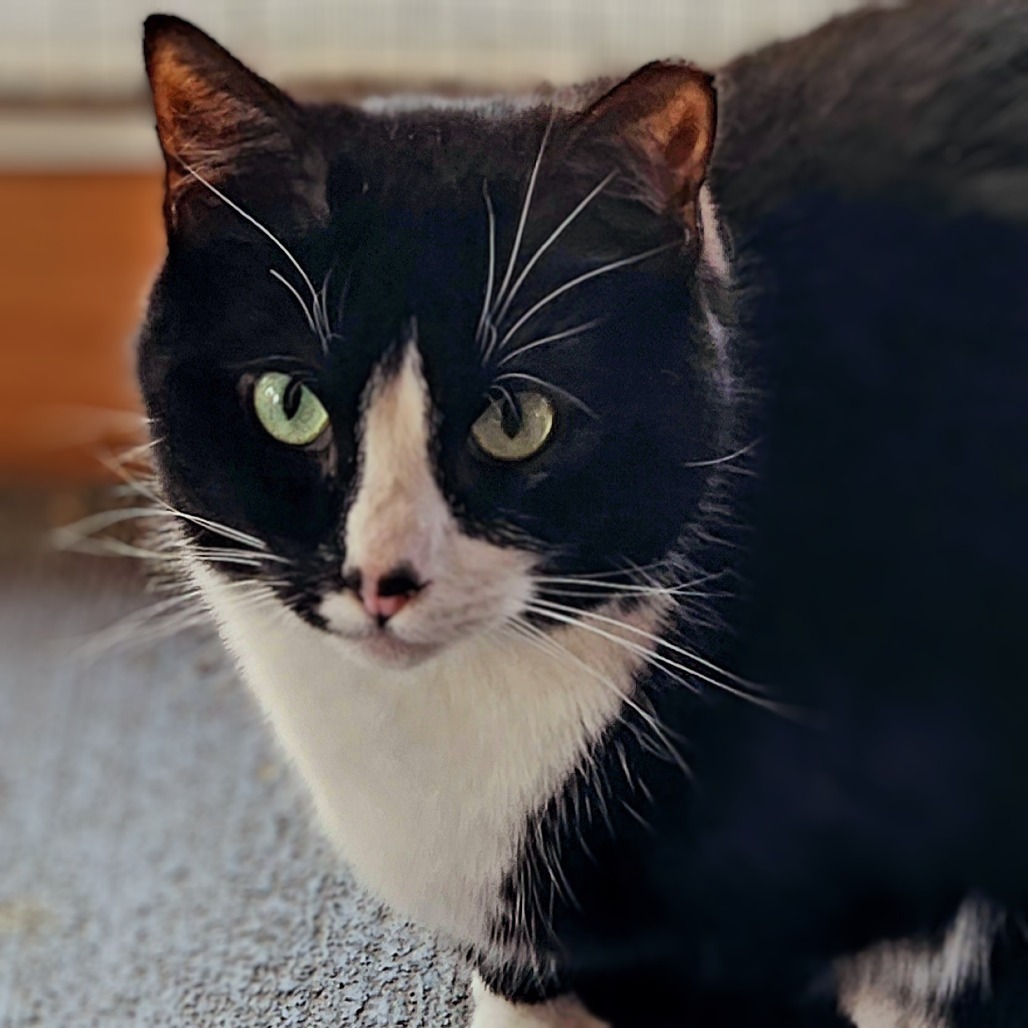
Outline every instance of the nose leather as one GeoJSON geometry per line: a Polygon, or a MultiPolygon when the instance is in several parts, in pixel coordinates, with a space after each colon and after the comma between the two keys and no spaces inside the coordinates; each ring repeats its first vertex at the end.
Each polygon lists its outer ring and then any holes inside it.
{"type": "Polygon", "coordinates": [[[369,616],[383,625],[401,610],[426,586],[409,566],[401,565],[384,574],[364,569],[352,571],[346,575],[344,581],[347,586],[356,592],[369,616]]]}
{"type": "Polygon", "coordinates": [[[362,598],[365,609],[369,615],[381,624],[385,623],[402,609],[408,603],[409,597],[405,595],[384,596],[372,589],[365,593],[362,598]]]}

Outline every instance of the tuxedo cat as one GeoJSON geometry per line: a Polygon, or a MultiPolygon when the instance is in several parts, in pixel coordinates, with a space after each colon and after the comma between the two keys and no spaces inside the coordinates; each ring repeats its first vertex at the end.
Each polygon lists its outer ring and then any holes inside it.
{"type": "Polygon", "coordinates": [[[652,63],[620,83],[546,98],[395,106],[299,105],[184,21],[160,15],[146,21],[145,55],[166,169],[167,254],[140,338],[139,365],[163,501],[179,515],[171,546],[312,794],[322,822],[360,879],[400,913],[461,943],[476,967],[474,1028],[839,1025],[911,1009],[933,1027],[990,1010],[1018,1025],[1017,972],[990,982],[990,970],[1017,964],[1028,863],[1028,668],[1022,623],[1028,611],[1028,244],[1011,189],[1024,178],[1026,33],[1023,3],[940,3],[860,16],[725,70],[720,133],[715,79],[685,63],[652,63]]]}

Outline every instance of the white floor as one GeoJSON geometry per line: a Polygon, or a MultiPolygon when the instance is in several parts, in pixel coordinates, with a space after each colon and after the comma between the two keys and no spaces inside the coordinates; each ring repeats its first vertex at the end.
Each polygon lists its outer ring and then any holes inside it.
{"type": "Polygon", "coordinates": [[[465,976],[452,956],[396,922],[357,890],[313,827],[304,797],[214,640],[193,634],[87,661],[69,640],[101,629],[153,598],[142,597],[135,577],[103,561],[77,558],[63,562],[0,561],[0,1028],[304,1026],[308,1028],[442,1028],[464,1024],[465,976]]]}

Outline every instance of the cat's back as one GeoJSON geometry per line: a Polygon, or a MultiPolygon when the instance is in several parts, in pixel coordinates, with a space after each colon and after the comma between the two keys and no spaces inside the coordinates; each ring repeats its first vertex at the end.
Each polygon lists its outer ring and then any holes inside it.
{"type": "MultiPolygon", "coordinates": [[[[810,38],[764,51],[726,70],[723,139],[713,183],[735,243],[742,290],[741,358],[756,394],[752,431],[762,439],[748,525],[747,595],[736,656],[744,672],[830,710],[830,756],[852,787],[838,806],[839,819],[871,825],[871,850],[888,862],[887,834],[902,876],[946,875],[969,859],[998,888],[1020,888],[1016,865],[1028,851],[1028,835],[1010,815],[1028,804],[1028,657],[1022,642],[1028,601],[1028,109],[1028,6],[1019,0],[943,1],[870,12],[831,25],[810,38]]],[[[800,807],[810,799],[806,782],[784,782],[800,807]]]]}
{"type": "Polygon", "coordinates": [[[753,432],[766,437],[758,516],[781,535],[783,560],[818,555],[816,577],[840,560],[838,582],[853,584],[880,570],[882,588],[867,590],[875,624],[887,623],[880,606],[912,589],[906,625],[917,610],[931,611],[932,638],[947,624],[968,626],[971,598],[993,613],[992,633],[1027,608],[1028,540],[1028,244],[1028,4],[1023,0],[922,0],[896,9],[869,10],[831,23],[806,38],[768,48],[725,69],[722,92],[723,129],[713,175],[714,190],[735,245],[740,289],[739,363],[755,393],[753,432]]]}
{"type": "Polygon", "coordinates": [[[769,46],[732,63],[718,74],[721,119],[712,176],[721,207],[730,221],[747,222],[762,217],[795,194],[824,185],[850,192],[883,192],[911,201],[931,201],[954,212],[972,210],[1023,220],[1028,219],[1028,2],[1024,0],[916,0],[900,5],[875,6],[835,20],[804,37],[769,46]]]}

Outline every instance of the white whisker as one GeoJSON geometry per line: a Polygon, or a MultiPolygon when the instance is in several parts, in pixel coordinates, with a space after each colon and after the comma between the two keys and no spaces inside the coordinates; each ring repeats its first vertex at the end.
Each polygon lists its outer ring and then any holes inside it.
{"type": "Polygon", "coordinates": [[[603,319],[598,318],[566,330],[553,334],[525,345],[504,356],[498,363],[499,368],[528,352],[544,345],[565,340],[583,334],[600,324],[603,319]]]}
{"type": "Polygon", "coordinates": [[[320,324],[321,330],[319,334],[322,342],[324,352],[327,353],[328,341],[331,335],[331,327],[327,304],[327,293],[330,279],[332,274],[333,268],[330,266],[324,278],[320,292],[320,304],[315,308],[319,312],[320,324]]]}
{"type": "Polygon", "coordinates": [[[494,391],[499,393],[501,397],[509,405],[510,409],[515,411],[518,409],[518,405],[511,391],[506,389],[503,385],[495,384],[490,387],[490,392],[494,391]]]}
{"type": "Polygon", "coordinates": [[[538,602],[562,612],[578,616],[586,616],[627,630],[688,659],[694,660],[710,670],[724,676],[741,687],[759,692],[766,692],[760,686],[727,671],[707,660],[670,642],[659,635],[644,630],[615,618],[592,611],[585,611],[540,599],[538,602]]]}
{"type": "MultiPolygon", "coordinates": [[[[591,600],[597,600],[597,593],[585,589],[547,586],[539,588],[539,595],[542,598],[558,597],[591,600]]],[[[641,588],[634,590],[620,590],[615,587],[611,587],[611,591],[599,598],[605,600],[616,600],[628,598],[637,598],[641,596],[658,598],[679,595],[693,595],[700,596],[704,594],[692,594],[676,594],[641,588]]]]}
{"type": "Polygon", "coordinates": [[[254,567],[264,567],[268,562],[288,565],[293,564],[289,559],[276,554],[265,552],[256,553],[251,551],[243,552],[220,548],[201,548],[192,549],[193,554],[203,559],[213,562],[244,563],[254,567]]]}
{"type": "Polygon", "coordinates": [[[612,171],[600,182],[586,196],[559,225],[535,252],[511,287],[495,319],[496,323],[502,323],[521,286],[535,265],[546,252],[589,205],[610,183],[617,175],[617,171],[612,171]]]}
{"type": "MultiPolygon", "coordinates": [[[[660,655],[653,649],[614,634],[582,620],[591,613],[573,608],[565,608],[558,604],[548,604],[544,607],[533,602],[525,607],[530,612],[561,624],[582,629],[608,641],[612,642],[642,657],[648,662],[661,659],[660,655]],[[573,611],[575,615],[562,613],[561,609],[573,611]]],[[[699,692],[698,685],[680,678],[676,679],[695,693],[699,692]]],[[[633,627],[613,619],[603,619],[624,628],[633,627]]]]}
{"type": "Polygon", "coordinates": [[[260,551],[267,551],[267,545],[261,540],[253,536],[220,523],[199,516],[186,513],[168,505],[167,510],[178,518],[191,523],[244,545],[260,551]]]}
{"type": "Polygon", "coordinates": [[[504,335],[498,345],[501,352],[510,340],[522,326],[539,312],[566,292],[597,277],[643,261],[680,245],[675,241],[614,261],[579,275],[552,291],[529,308],[504,335]]]}
{"type": "Polygon", "coordinates": [[[56,548],[63,549],[93,535],[97,532],[127,520],[158,515],[168,516],[168,512],[150,507],[130,507],[128,508],[119,508],[90,515],[71,524],[54,530],[51,539],[56,548]]]}
{"type": "Polygon", "coordinates": [[[310,311],[306,306],[301,296],[294,286],[277,270],[273,268],[269,270],[269,274],[283,285],[294,296],[304,315],[312,332],[321,339],[321,334],[310,311]]]}
{"type": "MultiPolygon", "coordinates": [[[[194,605],[183,611],[178,609],[187,603],[194,604],[193,597],[177,595],[131,613],[104,629],[79,641],[72,652],[76,658],[88,660],[95,659],[125,644],[151,641],[163,636],[154,634],[154,628],[163,629],[167,622],[177,625],[187,613],[190,618],[199,616],[201,610],[194,605]],[[160,621],[154,620],[166,614],[167,618],[160,621]]],[[[66,642],[76,642],[70,639],[66,642]]]]}
{"type": "MultiPolygon", "coordinates": [[[[314,332],[321,339],[322,335],[317,328],[316,312],[318,301],[318,295],[309,277],[297,259],[281,240],[264,225],[204,178],[185,161],[181,162],[186,171],[222,201],[264,235],[284,254],[300,275],[311,295],[312,303],[311,309],[301,300],[298,293],[290,286],[290,290],[298,300],[314,332]]],[[[277,273],[272,272],[278,280],[286,284],[285,279],[277,273]]]]}
{"type": "Polygon", "coordinates": [[[582,410],[595,420],[600,420],[599,416],[583,401],[568,391],[552,383],[547,382],[531,374],[520,372],[508,372],[501,375],[496,379],[496,383],[505,380],[516,379],[529,381],[543,388],[557,393],[582,410]]]}
{"type": "Polygon", "coordinates": [[[226,525],[199,516],[186,513],[171,506],[155,491],[127,474],[126,470],[108,462],[104,462],[123,482],[132,487],[135,492],[154,503],[161,509],[183,520],[207,529],[253,549],[264,551],[268,549],[267,544],[258,538],[226,525]]]}
{"type": "MultiPolygon", "coordinates": [[[[194,585],[154,604],[132,612],[106,628],[78,642],[72,652],[78,659],[95,660],[119,648],[138,648],[192,628],[215,629],[215,624],[201,589],[194,585]]],[[[241,609],[264,602],[273,594],[268,584],[255,585],[250,582],[225,583],[225,587],[244,594],[233,602],[241,609]]]]}
{"type": "Polygon", "coordinates": [[[562,585],[541,583],[537,581],[537,590],[540,598],[559,597],[572,597],[581,599],[606,601],[624,599],[653,598],[663,599],[688,598],[705,598],[711,594],[695,590],[690,590],[683,587],[635,586],[620,587],[614,584],[598,586],[591,583],[562,585]]]}
{"type": "Polygon", "coordinates": [[[120,449],[115,453],[108,452],[107,456],[118,465],[124,466],[138,462],[149,468],[149,457],[148,452],[164,440],[157,438],[152,438],[148,442],[120,449]]]}
{"type": "Polygon", "coordinates": [[[556,117],[556,111],[554,110],[544,130],[537,155],[535,160],[526,191],[506,273],[497,294],[496,304],[504,303],[506,290],[513,274],[519,254],[523,235],[530,209],[541,164],[556,117]]]}
{"type": "Polygon", "coordinates": [[[702,461],[697,461],[683,462],[682,467],[689,468],[698,468],[715,466],[727,463],[733,461],[746,454],[754,450],[759,443],[760,439],[755,439],[746,445],[733,452],[721,457],[702,461]]]}
{"type": "MultiPolygon", "coordinates": [[[[544,600],[537,600],[528,608],[541,615],[549,614],[563,623],[577,624],[615,642],[620,637],[614,637],[579,619],[588,618],[617,627],[644,638],[656,647],[652,652],[652,659],[705,682],[733,696],[769,710],[781,716],[794,718],[805,713],[795,708],[769,700],[758,694],[768,691],[755,684],[739,677],[698,655],[676,645],[659,636],[615,618],[544,600]],[[715,679],[694,667],[689,667],[679,663],[659,652],[659,648],[665,649],[687,660],[693,661],[715,674],[723,676],[725,680],[715,679]]],[[[647,649],[627,640],[621,640],[625,646],[635,651],[647,649]]]]}
{"type": "Polygon", "coordinates": [[[540,646],[545,645],[549,650],[560,658],[570,662],[579,667],[619,698],[623,704],[635,712],[651,730],[660,741],[671,759],[685,774],[690,775],[690,770],[678,751],[672,744],[668,737],[665,729],[655,717],[644,709],[629,695],[612,681],[551,637],[522,619],[518,619],[516,623],[523,630],[535,636],[540,646]]]}
{"type": "Polygon", "coordinates": [[[548,575],[535,576],[534,581],[546,587],[551,584],[579,587],[588,590],[608,590],[616,592],[635,592],[669,596],[689,594],[697,587],[722,576],[720,572],[705,574],[685,582],[670,585],[654,582],[647,584],[612,582],[590,575],[546,576],[548,575]]]}
{"type": "Polygon", "coordinates": [[[265,544],[254,537],[241,533],[222,525],[174,509],[162,507],[147,507],[123,508],[91,515],[77,522],[54,531],[52,539],[55,548],[63,550],[75,549],[104,529],[126,521],[141,519],[155,519],[184,520],[205,528],[248,547],[245,551],[225,551],[251,560],[289,562],[284,558],[267,552],[265,544]]]}
{"type": "Polygon", "coordinates": [[[488,187],[488,181],[484,179],[482,190],[487,212],[489,235],[489,254],[487,282],[482,308],[476,331],[476,340],[481,342],[484,331],[490,316],[495,273],[496,243],[496,232],[495,213],[488,187]]]}

